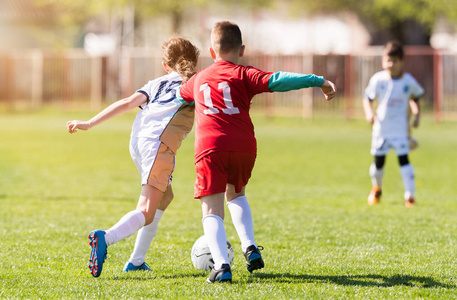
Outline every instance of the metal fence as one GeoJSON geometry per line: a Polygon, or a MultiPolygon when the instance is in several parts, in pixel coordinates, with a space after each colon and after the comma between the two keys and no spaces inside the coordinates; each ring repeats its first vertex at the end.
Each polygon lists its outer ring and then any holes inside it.
{"type": "MultiPolygon", "coordinates": [[[[44,106],[57,104],[66,107],[87,107],[93,109],[98,109],[114,101],[127,96],[143,86],[147,81],[163,75],[160,55],[156,55],[149,51],[138,49],[127,49],[109,57],[91,57],[81,50],[68,50],[61,52],[45,52],[40,50],[0,53],[0,105],[12,109],[39,109],[44,106]]],[[[362,55],[276,55],[252,54],[242,58],[242,64],[251,65],[263,70],[321,74],[336,83],[338,90],[338,98],[330,103],[325,101],[319,89],[308,89],[283,93],[269,93],[256,96],[251,108],[269,115],[288,115],[308,117],[320,114],[338,114],[350,118],[364,117],[361,102],[365,88],[371,76],[381,69],[381,49],[376,48],[362,55]]],[[[457,121],[457,55],[440,53],[429,48],[415,48],[407,47],[405,60],[406,64],[405,69],[415,77],[424,87],[426,94],[421,100],[421,107],[424,111],[433,112],[436,120],[448,119],[457,121]]],[[[202,56],[199,62],[199,68],[204,68],[212,63],[210,57],[202,56]]]]}

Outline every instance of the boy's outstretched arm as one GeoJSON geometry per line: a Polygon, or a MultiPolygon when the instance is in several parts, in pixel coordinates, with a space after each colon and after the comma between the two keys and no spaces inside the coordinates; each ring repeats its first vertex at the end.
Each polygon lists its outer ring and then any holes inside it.
{"type": "Polygon", "coordinates": [[[420,116],[420,112],[419,99],[417,98],[413,99],[410,99],[409,103],[410,105],[411,111],[414,117],[413,123],[412,124],[414,128],[417,128],[419,125],[420,116]]]}
{"type": "Polygon", "coordinates": [[[77,129],[83,130],[87,130],[105,121],[128,111],[143,104],[148,100],[146,96],[141,93],[137,92],[130,96],[130,97],[119,100],[113,103],[99,113],[91,119],[87,121],[73,120],[67,122],[66,126],[69,133],[73,133],[77,132],[77,129]]]}
{"type": "Polygon", "coordinates": [[[335,97],[336,91],[336,86],[331,82],[325,79],[321,76],[319,76],[312,74],[305,74],[286,72],[275,72],[270,76],[268,87],[271,92],[283,92],[300,89],[312,87],[320,87],[325,96],[326,100],[330,100],[335,97]]]}
{"type": "Polygon", "coordinates": [[[366,121],[372,124],[374,123],[374,114],[371,102],[368,98],[364,97],[363,102],[363,108],[365,113],[366,121]]]}

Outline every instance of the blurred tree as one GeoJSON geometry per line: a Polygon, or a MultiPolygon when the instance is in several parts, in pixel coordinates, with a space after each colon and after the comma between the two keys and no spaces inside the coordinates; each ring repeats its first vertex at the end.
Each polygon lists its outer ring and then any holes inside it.
{"type": "Polygon", "coordinates": [[[123,14],[126,7],[134,6],[137,19],[154,17],[160,15],[170,15],[172,19],[172,31],[179,32],[184,17],[190,17],[185,15],[187,8],[203,7],[215,2],[227,6],[239,7],[245,9],[255,9],[268,7],[275,1],[271,0],[238,0],[226,1],[218,0],[214,1],[206,0],[187,0],[185,1],[177,0],[99,0],[95,1],[91,0],[35,0],[38,5],[47,5],[52,4],[59,8],[61,12],[60,18],[62,22],[67,25],[80,25],[87,21],[88,18],[102,14],[123,14]]]}
{"type": "Polygon", "coordinates": [[[39,5],[46,6],[51,5],[59,10],[59,19],[61,24],[68,28],[79,28],[81,32],[81,39],[85,32],[84,28],[88,26],[91,27],[88,31],[94,31],[100,33],[107,33],[116,34],[119,38],[119,43],[123,45],[134,46],[134,31],[139,22],[145,19],[163,15],[170,16],[171,20],[171,27],[173,32],[179,32],[181,27],[182,19],[186,8],[190,7],[201,6],[210,0],[189,0],[185,1],[173,0],[162,1],[156,0],[80,0],[76,1],[72,0],[34,0],[39,5]]]}
{"type": "Polygon", "coordinates": [[[291,12],[301,12],[305,11],[312,14],[319,13],[351,12],[355,13],[368,28],[372,35],[372,42],[376,44],[383,44],[386,40],[394,38],[398,39],[406,44],[429,44],[429,36],[437,18],[443,17],[449,20],[457,20],[457,9],[456,0],[362,0],[322,0],[318,1],[310,0],[291,0],[291,12]]]}
{"type": "Polygon", "coordinates": [[[171,20],[171,31],[177,33],[181,32],[183,19],[196,17],[185,13],[199,7],[204,10],[215,3],[225,7],[253,10],[270,6],[275,1],[269,0],[238,0],[226,1],[218,0],[214,1],[206,0],[189,0],[185,1],[177,0],[96,0],[32,0],[39,5],[56,7],[59,12],[59,17],[61,24],[68,28],[84,28],[91,20],[98,19],[91,30],[95,30],[100,32],[117,34],[120,38],[122,45],[133,45],[133,33],[138,24],[144,20],[161,16],[168,16],[171,20]],[[113,29],[113,20],[118,20],[122,25],[120,30],[113,29]],[[104,20],[104,26],[100,24],[100,19],[104,20]]]}
{"type": "Polygon", "coordinates": [[[134,7],[137,18],[156,16],[162,14],[168,14],[172,16],[173,21],[172,28],[178,30],[181,22],[183,12],[186,8],[204,4],[209,0],[189,0],[185,1],[173,0],[164,1],[154,0],[99,0],[95,1],[91,0],[36,0],[37,5],[47,5],[52,4],[59,8],[61,21],[66,25],[82,25],[91,17],[103,15],[123,15],[126,8],[130,7],[134,7]]]}

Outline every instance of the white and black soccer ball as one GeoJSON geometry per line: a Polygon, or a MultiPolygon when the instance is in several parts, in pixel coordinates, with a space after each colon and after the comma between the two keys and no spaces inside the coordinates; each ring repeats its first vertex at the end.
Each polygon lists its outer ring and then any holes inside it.
{"type": "MultiPolygon", "coordinates": [[[[198,239],[197,239],[192,248],[191,254],[191,258],[193,265],[196,269],[203,270],[211,270],[214,264],[214,262],[205,236],[202,236],[198,239]]],[[[234,251],[231,243],[227,240],[227,248],[230,264],[232,264],[234,259],[234,251]]]]}

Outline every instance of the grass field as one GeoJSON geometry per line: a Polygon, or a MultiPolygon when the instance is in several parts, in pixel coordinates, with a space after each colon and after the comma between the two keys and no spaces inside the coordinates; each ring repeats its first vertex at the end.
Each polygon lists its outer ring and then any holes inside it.
{"type": "Polygon", "coordinates": [[[207,273],[193,269],[190,258],[190,250],[195,240],[202,234],[200,201],[192,199],[194,175],[192,134],[184,143],[179,153],[173,184],[175,199],[161,220],[159,231],[147,256],[152,272],[123,273],[122,268],[133,248],[134,236],[111,246],[100,278],[92,278],[87,267],[90,249],[86,235],[93,229],[108,229],[127,212],[135,208],[139,193],[139,177],[128,153],[129,133],[134,114],[127,114],[88,131],[71,135],[65,132],[66,120],[89,118],[93,113],[59,112],[1,113],[0,118],[0,298],[80,299],[84,298],[247,299],[457,299],[457,174],[457,123],[435,123],[425,119],[415,134],[421,146],[409,156],[416,170],[418,206],[413,208],[403,207],[403,188],[396,158],[392,152],[387,159],[382,203],[371,208],[365,202],[371,186],[368,169],[372,159],[369,154],[370,128],[364,121],[348,121],[328,118],[310,120],[277,118],[269,121],[260,116],[254,118],[259,149],[257,164],[246,193],[253,209],[256,241],[266,249],[262,252],[267,267],[251,275],[247,272],[237,237],[228,212],[225,221],[228,237],[235,249],[232,284],[205,284],[207,273]]]}

